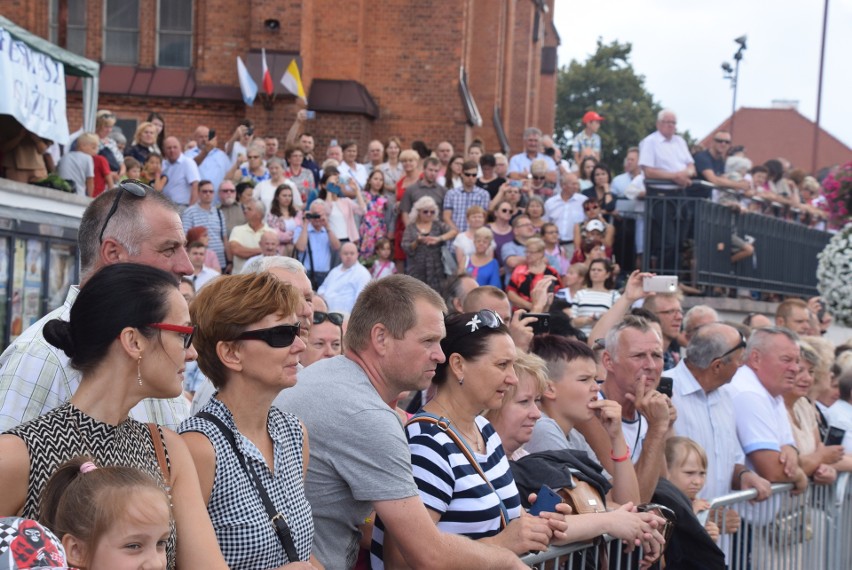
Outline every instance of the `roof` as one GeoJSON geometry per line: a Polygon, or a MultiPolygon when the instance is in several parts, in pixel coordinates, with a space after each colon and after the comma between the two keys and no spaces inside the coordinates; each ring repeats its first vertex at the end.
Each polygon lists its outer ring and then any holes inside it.
{"type": "MultiPolygon", "coordinates": [[[[822,168],[844,163],[852,159],[852,149],[823,128],[819,128],[819,142],[817,164],[812,166],[815,123],[793,108],[759,108],[741,107],[733,116],[733,144],[745,146],[745,155],[755,164],[761,164],[768,160],[781,157],[790,161],[793,166],[814,172],[822,168]]],[[[712,141],[712,136],[719,130],[731,130],[730,116],[699,142],[702,146],[709,147],[712,141]]]]}
{"type": "Polygon", "coordinates": [[[49,56],[55,60],[63,63],[66,75],[89,77],[99,77],[100,67],[98,63],[64,49],[22,28],[0,14],[0,28],[6,29],[16,39],[25,43],[30,47],[49,56]]]}

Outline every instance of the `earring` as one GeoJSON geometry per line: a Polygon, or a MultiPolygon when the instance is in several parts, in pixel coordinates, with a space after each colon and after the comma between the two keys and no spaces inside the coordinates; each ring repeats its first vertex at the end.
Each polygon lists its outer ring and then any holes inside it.
{"type": "Polygon", "coordinates": [[[460,386],[463,385],[464,379],[463,377],[460,377],[458,381],[458,382],[460,386]]]}
{"type": "Polygon", "coordinates": [[[141,367],[142,356],[141,354],[138,358],[137,363],[137,379],[139,386],[142,386],[141,367]]]}

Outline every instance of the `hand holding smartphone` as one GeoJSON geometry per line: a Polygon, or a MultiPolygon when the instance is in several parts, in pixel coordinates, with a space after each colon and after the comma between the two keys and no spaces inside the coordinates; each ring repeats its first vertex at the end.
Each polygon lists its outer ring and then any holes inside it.
{"type": "Polygon", "coordinates": [[[556,506],[563,502],[562,498],[547,485],[542,485],[537,495],[536,501],[529,510],[529,515],[537,516],[543,512],[556,512],[556,506]]]}

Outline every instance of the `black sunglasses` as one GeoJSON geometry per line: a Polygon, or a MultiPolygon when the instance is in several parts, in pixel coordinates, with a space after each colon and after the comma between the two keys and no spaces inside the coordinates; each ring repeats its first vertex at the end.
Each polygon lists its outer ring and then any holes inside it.
{"type": "Polygon", "coordinates": [[[270,347],[277,348],[283,348],[291,346],[300,333],[300,323],[290,325],[279,325],[271,328],[251,330],[245,331],[237,336],[234,340],[261,340],[267,343],[270,347]]]}
{"type": "Polygon", "coordinates": [[[150,186],[138,180],[129,179],[118,183],[118,190],[106,217],[99,235],[99,243],[103,242],[105,230],[111,218],[117,210],[118,205],[124,190],[132,195],[141,198],[145,196],[148,192],[153,190],[150,186]]]}
{"type": "Polygon", "coordinates": [[[340,313],[336,312],[329,312],[315,311],[313,315],[313,324],[321,324],[327,320],[333,324],[338,326],[342,326],[344,319],[344,315],[340,313]]]}
{"type": "Polygon", "coordinates": [[[742,348],[746,348],[747,342],[744,336],[740,334],[741,338],[740,342],[735,346],[720,356],[715,359],[722,360],[733,353],[742,348]]]}
{"type": "Polygon", "coordinates": [[[466,177],[477,177],[478,174],[476,172],[472,173],[469,173],[465,172],[462,174],[466,177]]]}

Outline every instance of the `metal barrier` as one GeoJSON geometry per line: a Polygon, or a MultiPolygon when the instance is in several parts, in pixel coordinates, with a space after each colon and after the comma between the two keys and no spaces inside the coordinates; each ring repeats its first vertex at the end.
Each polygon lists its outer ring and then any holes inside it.
{"type": "Polygon", "coordinates": [[[666,194],[661,192],[646,198],[645,250],[643,270],[652,270],[659,274],[676,275],[684,282],[707,286],[738,287],[767,292],[803,296],[817,295],[816,284],[817,256],[828,243],[832,234],[781,219],[759,214],[741,213],[721,204],[679,193],[666,194]],[[754,238],[755,257],[731,264],[731,238],[734,233],[743,238],[747,235],[754,238]]]}
{"type": "MultiPolygon", "coordinates": [[[[698,514],[699,521],[705,525],[710,516],[714,516],[721,531],[720,545],[726,553],[729,570],[847,570],[852,567],[852,482],[849,473],[842,473],[833,485],[809,485],[805,493],[791,496],[792,484],[772,484],[772,496],[763,502],[751,503],[758,493],[753,490],[735,492],[712,500],[709,509],[698,514]],[[737,531],[730,534],[727,519],[719,509],[734,509],[741,518],[737,531]]],[[[602,569],[601,550],[597,544],[586,542],[550,548],[546,551],[520,557],[523,563],[538,570],[569,569],[602,569]]],[[[634,568],[642,555],[639,549],[629,554],[623,554],[617,540],[604,534],[609,556],[608,569],[634,568]]]]}

